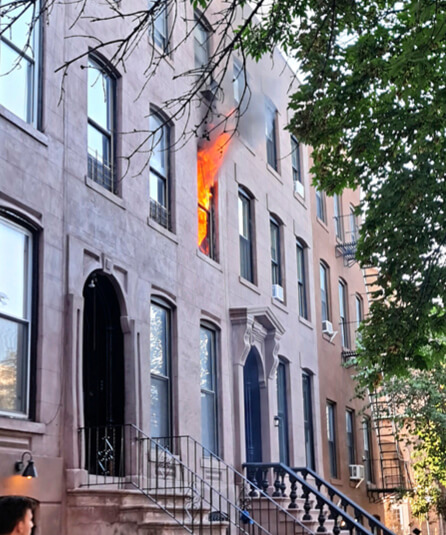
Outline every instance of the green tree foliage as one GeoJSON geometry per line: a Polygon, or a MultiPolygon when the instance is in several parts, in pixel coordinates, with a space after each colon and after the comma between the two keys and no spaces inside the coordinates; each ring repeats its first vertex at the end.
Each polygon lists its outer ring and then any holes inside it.
{"type": "Polygon", "coordinates": [[[446,318],[443,308],[446,295],[446,222],[445,218],[446,176],[446,3],[429,0],[378,1],[367,2],[351,0],[317,1],[282,0],[271,5],[268,16],[259,24],[246,32],[244,44],[254,57],[259,57],[277,44],[299,62],[303,82],[291,98],[290,105],[294,113],[289,127],[300,140],[313,147],[315,182],[328,193],[339,192],[345,187],[362,188],[364,197],[360,211],[367,211],[358,246],[357,257],[362,265],[377,268],[377,292],[362,334],[363,348],[358,358],[363,384],[375,385],[384,374],[406,374],[411,368],[427,369],[445,357],[445,343],[438,334],[445,332],[446,318]]]}

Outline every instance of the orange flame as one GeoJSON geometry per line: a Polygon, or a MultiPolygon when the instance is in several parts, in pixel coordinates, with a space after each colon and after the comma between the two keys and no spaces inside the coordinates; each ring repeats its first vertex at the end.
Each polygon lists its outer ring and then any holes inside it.
{"type": "Polygon", "coordinates": [[[209,212],[211,205],[211,201],[213,194],[213,188],[215,184],[218,171],[223,161],[224,156],[228,148],[231,135],[225,132],[217,137],[213,143],[204,147],[198,151],[197,158],[197,175],[198,197],[198,244],[201,251],[206,254],[209,254],[209,242],[205,239],[208,237],[209,219],[209,212]]]}

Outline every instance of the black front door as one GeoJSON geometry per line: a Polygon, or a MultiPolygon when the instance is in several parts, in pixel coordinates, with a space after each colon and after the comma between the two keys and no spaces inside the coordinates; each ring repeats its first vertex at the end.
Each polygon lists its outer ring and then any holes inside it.
{"type": "Polygon", "coordinates": [[[244,391],[245,413],[246,461],[249,462],[262,462],[262,444],[261,421],[260,395],[259,376],[258,365],[255,350],[252,349],[246,361],[244,368],[244,391]]]}
{"type": "Polygon", "coordinates": [[[88,279],[84,289],[83,356],[83,379],[85,440],[87,469],[92,473],[107,475],[117,475],[121,469],[122,437],[122,426],[124,422],[124,379],[123,336],[120,324],[120,306],[114,289],[109,279],[99,273],[95,273],[88,279]]]}

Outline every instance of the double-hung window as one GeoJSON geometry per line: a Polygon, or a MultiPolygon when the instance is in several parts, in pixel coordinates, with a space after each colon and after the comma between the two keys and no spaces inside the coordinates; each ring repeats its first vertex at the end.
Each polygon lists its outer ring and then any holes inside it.
{"type": "Polygon", "coordinates": [[[26,122],[38,127],[38,117],[40,61],[40,1],[22,3],[9,0],[0,0],[0,104],[26,122]]]}
{"type": "Polygon", "coordinates": [[[239,189],[238,203],[239,221],[240,260],[240,267],[241,277],[251,282],[254,282],[253,263],[253,244],[252,219],[251,206],[252,200],[244,190],[239,189]]]}
{"type": "MultiPolygon", "coordinates": [[[[157,302],[152,302],[150,312],[150,360],[151,382],[151,436],[155,438],[164,438],[170,436],[172,426],[171,415],[171,310],[166,306],[157,302]]],[[[169,441],[162,441],[162,445],[169,446],[169,441]]]]}
{"type": "Polygon", "coordinates": [[[303,400],[304,430],[306,461],[306,466],[315,471],[314,433],[313,409],[312,376],[308,373],[304,372],[302,376],[303,400]]]}
{"type": "Polygon", "coordinates": [[[315,190],[316,196],[316,214],[318,219],[325,223],[326,223],[325,197],[324,193],[321,190],[317,189],[315,190]]]}
{"type": "Polygon", "coordinates": [[[167,4],[166,0],[156,2],[155,0],[149,0],[149,9],[154,7],[153,21],[151,30],[153,38],[153,42],[164,52],[168,52],[169,37],[168,34],[168,19],[167,4]]]}
{"type": "Polygon", "coordinates": [[[339,280],[338,288],[339,294],[339,308],[340,320],[341,340],[343,348],[350,348],[350,341],[348,325],[348,298],[347,285],[343,280],[339,280]]]}
{"type": "Polygon", "coordinates": [[[308,319],[307,296],[306,268],[305,249],[304,245],[299,241],[296,242],[297,258],[297,273],[298,295],[298,299],[299,315],[303,318],[308,319]]]}
{"type": "Polygon", "coordinates": [[[216,331],[203,325],[200,328],[200,360],[201,406],[202,438],[202,444],[206,448],[205,454],[218,454],[218,436],[217,391],[216,348],[216,331]]]}
{"type": "Polygon", "coordinates": [[[343,225],[341,211],[341,200],[339,195],[335,194],[334,193],[333,200],[334,216],[336,236],[339,240],[343,241],[343,225]]]}
{"type": "Polygon", "coordinates": [[[356,455],[355,432],[355,412],[351,409],[346,409],[346,436],[348,460],[349,465],[352,465],[356,464],[356,455]]]}
{"type": "Polygon", "coordinates": [[[355,297],[356,325],[356,342],[360,342],[360,334],[358,330],[363,320],[363,301],[361,296],[357,295],[355,297]]]}
{"type": "Polygon", "coordinates": [[[321,308],[321,317],[323,322],[329,320],[330,318],[329,290],[328,272],[328,268],[325,264],[321,262],[320,267],[320,286],[321,308]]]}
{"type": "Polygon", "coordinates": [[[303,197],[304,195],[304,190],[302,173],[301,168],[300,145],[297,139],[293,136],[291,136],[291,150],[292,168],[294,191],[298,193],[303,197]]]}
{"type": "Polygon", "coordinates": [[[169,166],[170,154],[169,150],[170,144],[170,129],[164,118],[153,112],[150,116],[149,128],[153,135],[153,143],[152,154],[150,160],[150,217],[164,227],[170,229],[170,212],[169,208],[170,204],[169,177],[169,166]]]}
{"type": "Polygon", "coordinates": [[[275,171],[279,171],[278,165],[277,128],[277,111],[274,106],[270,102],[266,102],[265,109],[265,128],[266,140],[267,158],[267,162],[275,171]]]}
{"type": "Polygon", "coordinates": [[[338,478],[337,450],[336,423],[336,404],[330,401],[327,401],[326,410],[327,438],[328,443],[329,463],[330,476],[334,478],[338,478]]]}
{"type": "Polygon", "coordinates": [[[275,217],[271,217],[270,220],[271,253],[272,286],[273,288],[273,297],[283,301],[282,274],[281,249],[280,238],[281,240],[281,226],[279,222],[275,217]]]}
{"type": "Polygon", "coordinates": [[[0,413],[25,416],[29,411],[30,357],[30,349],[32,310],[32,267],[33,243],[32,234],[26,229],[0,216],[0,284],[0,413]]]}
{"type": "Polygon", "coordinates": [[[371,429],[371,421],[369,417],[365,417],[363,421],[363,433],[364,453],[363,458],[364,460],[365,478],[367,482],[374,482],[373,462],[372,455],[371,429]]]}
{"type": "Polygon", "coordinates": [[[115,124],[115,91],[116,79],[95,59],[89,57],[88,66],[88,177],[102,186],[109,191],[116,193],[116,186],[114,164],[114,148],[115,142],[114,138],[115,124]]]}
{"type": "Polygon", "coordinates": [[[209,51],[209,47],[210,33],[201,16],[197,14],[195,16],[194,39],[194,47],[195,69],[201,69],[206,70],[208,67],[210,55],[209,51]]]}
{"type": "Polygon", "coordinates": [[[234,59],[233,68],[233,82],[234,100],[236,105],[240,105],[242,99],[245,91],[246,86],[245,73],[244,68],[242,64],[238,59],[234,59]]]}

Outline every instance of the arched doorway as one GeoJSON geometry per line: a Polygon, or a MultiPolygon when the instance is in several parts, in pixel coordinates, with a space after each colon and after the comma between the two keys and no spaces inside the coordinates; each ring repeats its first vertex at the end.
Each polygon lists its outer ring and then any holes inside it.
{"type": "Polygon", "coordinates": [[[122,441],[123,433],[125,396],[124,375],[123,335],[120,322],[121,314],[119,302],[114,288],[109,278],[103,274],[95,272],[88,279],[84,288],[83,349],[83,387],[86,467],[90,473],[106,475],[123,475],[122,457],[123,449],[122,441]]]}
{"type": "Polygon", "coordinates": [[[256,349],[252,348],[248,356],[244,366],[244,394],[245,418],[246,462],[262,462],[262,442],[261,419],[260,390],[258,362],[256,349]]]}

